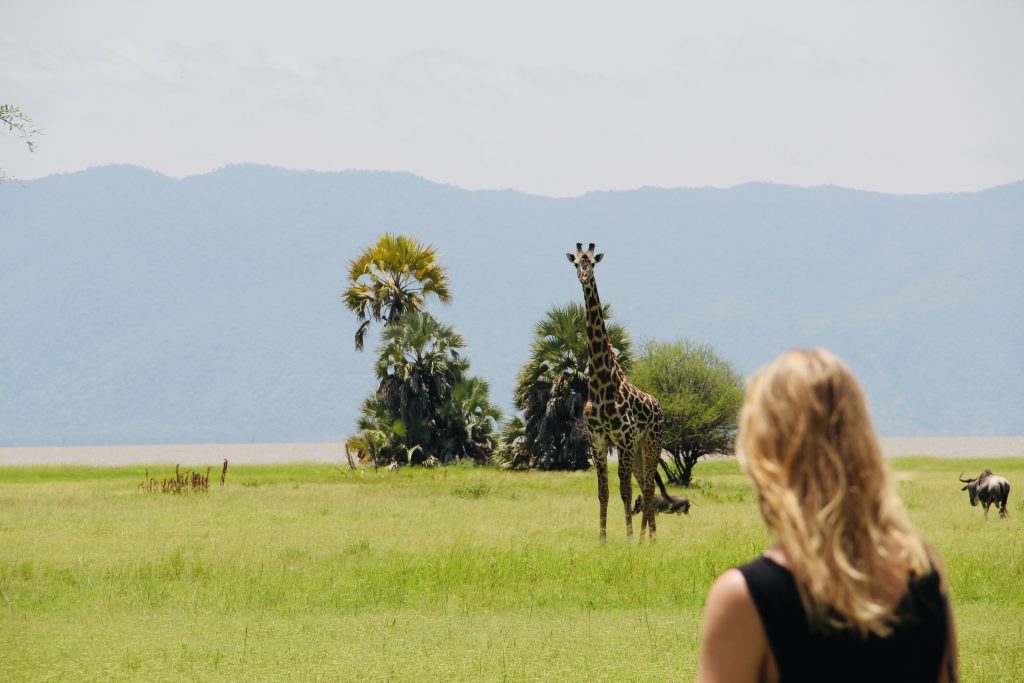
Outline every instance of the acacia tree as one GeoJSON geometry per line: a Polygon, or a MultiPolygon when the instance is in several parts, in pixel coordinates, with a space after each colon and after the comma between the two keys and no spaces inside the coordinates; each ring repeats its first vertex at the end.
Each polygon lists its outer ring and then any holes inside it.
{"type": "Polygon", "coordinates": [[[349,264],[348,275],[349,287],[341,294],[345,305],[356,314],[359,324],[355,336],[355,346],[357,350],[363,349],[367,331],[372,322],[382,322],[387,326],[398,320],[406,311],[422,311],[429,296],[436,296],[443,304],[451,300],[446,270],[439,264],[439,255],[434,247],[424,244],[414,237],[385,233],[372,245],[366,248],[349,264]]]}
{"type": "MultiPolygon", "coordinates": [[[[0,128],[6,127],[9,132],[15,132],[24,139],[30,152],[35,151],[36,145],[32,136],[44,134],[42,130],[34,127],[31,117],[17,106],[6,104],[0,106],[0,128]]],[[[0,182],[9,179],[5,174],[2,168],[0,168],[0,182]]]]}
{"type": "Polygon", "coordinates": [[[721,357],[709,346],[684,339],[671,343],[649,342],[643,345],[630,373],[631,380],[640,388],[654,395],[660,402],[664,417],[663,448],[671,454],[671,462],[662,460],[662,466],[669,481],[686,486],[690,485],[693,469],[698,460],[707,454],[733,454],[739,412],[743,399],[743,379],[731,364],[721,357]]]}
{"type": "MultiPolygon", "coordinates": [[[[515,405],[523,414],[523,430],[520,458],[525,451],[529,467],[540,469],[585,469],[589,466],[590,440],[583,413],[588,394],[589,364],[586,310],[581,303],[572,302],[563,307],[552,307],[536,326],[530,357],[519,373],[515,393],[515,405]]],[[[610,306],[604,305],[603,312],[611,344],[618,353],[618,362],[625,370],[631,362],[629,337],[622,325],[608,322],[612,315],[610,306]]]]}

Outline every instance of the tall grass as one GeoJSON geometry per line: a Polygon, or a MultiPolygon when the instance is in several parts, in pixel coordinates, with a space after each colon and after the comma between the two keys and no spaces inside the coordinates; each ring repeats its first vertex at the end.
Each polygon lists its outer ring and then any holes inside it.
{"type": "MultiPolygon", "coordinates": [[[[596,484],[593,473],[509,473],[468,467],[360,474],[327,465],[231,467],[226,489],[178,496],[139,493],[142,468],[0,468],[0,679],[309,680],[413,681],[685,680],[694,676],[701,609],[709,584],[722,570],[750,559],[770,542],[753,494],[733,461],[700,464],[689,517],[660,517],[658,544],[642,546],[625,542],[621,503],[612,495],[608,545],[598,546],[596,484]]],[[[1014,681],[1024,668],[1021,528],[1024,512],[1012,492],[1009,521],[971,509],[955,475],[979,468],[976,462],[906,459],[894,462],[898,484],[915,523],[946,558],[961,638],[964,681],[1014,681]]],[[[985,463],[1014,481],[1024,482],[1024,461],[985,463]]]]}

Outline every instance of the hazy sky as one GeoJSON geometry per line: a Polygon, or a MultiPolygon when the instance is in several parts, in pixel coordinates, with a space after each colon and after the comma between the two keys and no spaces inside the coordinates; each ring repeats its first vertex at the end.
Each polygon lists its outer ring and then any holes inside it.
{"type": "Polygon", "coordinates": [[[292,168],[402,170],[466,188],[510,188],[553,196],[644,186],[726,186],[757,180],[804,185],[831,184],[897,193],[975,190],[1024,178],[1024,2],[1016,0],[917,1],[618,1],[586,0],[309,2],[0,0],[0,102],[20,105],[46,131],[33,155],[9,132],[0,136],[0,167],[22,179],[113,163],[137,164],[175,176],[195,175],[235,162],[256,162],[292,168]]]}

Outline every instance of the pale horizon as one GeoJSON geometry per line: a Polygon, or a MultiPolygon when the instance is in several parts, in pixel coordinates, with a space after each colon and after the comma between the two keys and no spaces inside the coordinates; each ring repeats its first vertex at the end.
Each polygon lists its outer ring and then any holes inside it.
{"type": "Polygon", "coordinates": [[[641,185],[632,187],[588,189],[576,194],[550,195],[526,191],[511,187],[477,188],[464,187],[454,183],[438,180],[404,170],[353,168],[326,170],[310,168],[293,168],[258,162],[241,161],[229,163],[203,171],[181,175],[175,175],[139,164],[131,164],[114,162],[86,167],[81,169],[55,172],[47,175],[30,178],[16,177],[15,182],[41,180],[52,177],[71,175],[109,168],[133,168],[154,173],[172,180],[185,180],[209,175],[233,168],[249,166],[289,172],[326,174],[363,173],[408,174],[432,184],[473,192],[513,192],[550,199],[572,199],[593,193],[616,192],[629,192],[648,189],[663,190],[694,190],[709,189],[726,191],[750,185],[761,185],[807,189],[833,188],[858,192],[895,196],[925,196],[947,194],[972,194],[1000,188],[1024,182],[1024,177],[993,185],[970,190],[957,190],[926,192],[889,192],[827,183],[811,184],[801,184],[759,180],[751,180],[728,185],[641,185]]]}

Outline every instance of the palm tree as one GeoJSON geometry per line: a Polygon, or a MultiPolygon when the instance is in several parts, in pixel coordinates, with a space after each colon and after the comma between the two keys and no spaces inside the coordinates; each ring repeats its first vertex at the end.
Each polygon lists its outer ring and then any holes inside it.
{"type": "Polygon", "coordinates": [[[502,425],[498,439],[498,444],[492,458],[495,465],[503,469],[527,469],[530,465],[529,455],[525,449],[525,425],[521,417],[513,415],[502,425]]]}
{"type": "MultiPolygon", "coordinates": [[[[589,466],[590,442],[583,415],[588,393],[589,366],[586,314],[584,306],[574,302],[565,306],[549,309],[544,319],[537,323],[530,358],[520,371],[515,392],[515,406],[523,412],[524,438],[523,447],[528,454],[530,467],[545,469],[585,469],[589,466]]],[[[622,325],[608,322],[612,315],[610,306],[604,305],[603,312],[610,340],[617,352],[619,364],[626,370],[631,362],[629,337],[622,325]]]]}
{"type": "Polygon", "coordinates": [[[375,467],[386,464],[393,460],[399,460],[401,454],[406,454],[408,450],[404,441],[406,430],[401,420],[392,418],[376,396],[372,396],[364,401],[361,414],[357,422],[357,432],[346,441],[346,451],[361,460],[368,459],[372,461],[375,467]]]}
{"type": "Polygon", "coordinates": [[[464,345],[463,338],[450,326],[440,323],[427,313],[409,311],[385,328],[375,368],[379,384],[376,394],[365,401],[353,447],[374,456],[376,462],[396,459],[404,462],[419,463],[432,456],[444,462],[465,457],[480,461],[489,456],[494,446],[493,435],[501,413],[488,401],[489,386],[484,380],[468,376],[469,362],[459,354],[464,345]]]}
{"type": "Polygon", "coordinates": [[[442,406],[449,400],[452,390],[463,378],[469,362],[459,356],[459,350],[464,347],[463,338],[450,326],[442,324],[427,313],[407,312],[397,319],[394,324],[385,327],[375,369],[379,385],[377,396],[390,415],[404,422],[407,442],[424,445],[432,444],[435,419],[442,406]]]}
{"type": "Polygon", "coordinates": [[[405,312],[422,310],[428,297],[434,295],[444,304],[451,300],[446,270],[439,264],[438,253],[434,247],[422,243],[414,237],[385,233],[372,245],[363,250],[349,265],[348,275],[349,287],[341,294],[345,305],[356,314],[359,324],[355,336],[355,346],[358,351],[363,348],[367,329],[372,322],[382,322],[387,326],[393,324],[405,312]]]}
{"type": "Polygon", "coordinates": [[[438,435],[443,454],[450,457],[469,458],[481,463],[492,453],[496,445],[494,435],[497,425],[501,419],[501,411],[489,402],[489,384],[481,378],[468,377],[453,387],[449,401],[443,406],[440,415],[438,435]]]}

